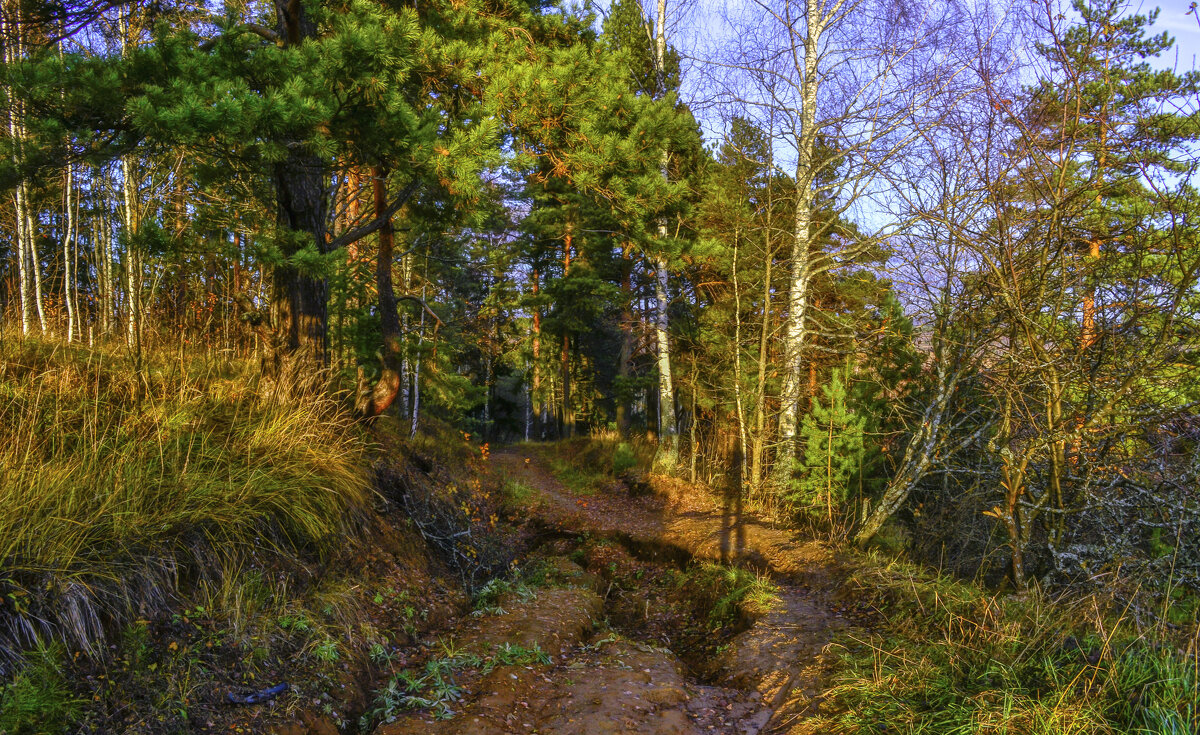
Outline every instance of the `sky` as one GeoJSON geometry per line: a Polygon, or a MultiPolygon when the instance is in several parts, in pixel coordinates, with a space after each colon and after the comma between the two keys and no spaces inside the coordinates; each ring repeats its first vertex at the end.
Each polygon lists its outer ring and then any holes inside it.
{"type": "MultiPolygon", "coordinates": [[[[721,125],[714,120],[705,120],[708,115],[696,106],[703,107],[708,93],[700,88],[702,72],[697,66],[716,49],[731,43],[731,39],[725,38],[726,26],[718,17],[731,0],[666,0],[668,12],[668,40],[684,54],[684,97],[703,121],[708,123],[706,133],[711,140],[720,137],[713,128],[721,125]]],[[[1192,0],[1173,0],[1160,4],[1131,0],[1130,11],[1147,15],[1157,7],[1159,11],[1157,22],[1151,29],[1152,33],[1167,32],[1176,40],[1171,53],[1152,63],[1156,66],[1175,69],[1180,72],[1196,69],[1200,71],[1200,24],[1196,13],[1188,14],[1192,0]]],[[[613,0],[590,0],[590,5],[607,10],[613,0]]],[[[653,10],[657,0],[642,0],[643,7],[653,10]]],[[[1059,0],[1069,8],[1070,0],[1059,0]]],[[[737,5],[745,4],[732,0],[737,5]]]]}
{"type": "MultiPolygon", "coordinates": [[[[1154,27],[1155,32],[1167,31],[1175,38],[1178,61],[1178,70],[1183,71],[1200,65],[1200,26],[1197,22],[1196,14],[1187,15],[1190,0],[1173,0],[1160,6],[1158,21],[1154,27]]],[[[1156,6],[1147,4],[1142,12],[1147,12],[1156,6]]],[[[1176,59],[1163,60],[1169,63],[1176,59]]]]}

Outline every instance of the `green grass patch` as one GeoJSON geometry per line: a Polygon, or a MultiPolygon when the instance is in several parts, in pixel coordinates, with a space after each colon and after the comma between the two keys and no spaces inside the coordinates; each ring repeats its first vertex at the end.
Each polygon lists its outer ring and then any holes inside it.
{"type": "Polygon", "coordinates": [[[619,477],[630,471],[638,466],[639,462],[633,447],[627,442],[619,442],[613,450],[612,461],[612,472],[613,476],[619,477]]]}
{"type": "Polygon", "coordinates": [[[28,654],[24,665],[7,684],[0,687],[0,731],[9,735],[31,735],[35,733],[65,733],[80,715],[80,702],[74,697],[59,667],[63,652],[60,644],[39,644],[28,654]]]}
{"type": "Polygon", "coordinates": [[[574,494],[589,497],[610,486],[616,480],[639,468],[649,467],[653,460],[654,448],[642,442],[621,440],[614,437],[583,437],[539,445],[537,450],[550,467],[556,478],[574,494]]]}
{"type": "Polygon", "coordinates": [[[863,559],[848,581],[849,598],[870,603],[883,614],[883,623],[872,631],[841,634],[833,650],[835,671],[829,696],[833,730],[851,732],[942,733],[1026,733],[1044,735],[1075,733],[1188,733],[1200,731],[1200,682],[1195,649],[1171,638],[1163,628],[1138,628],[1132,618],[1094,598],[1082,601],[1052,603],[1038,597],[1001,597],[913,566],[875,556],[863,559]]]}
{"type": "Polygon", "coordinates": [[[587,497],[594,495],[605,487],[608,483],[610,478],[604,473],[588,467],[576,464],[569,460],[554,457],[550,460],[551,470],[555,477],[574,495],[587,497]]]}
{"type": "Polygon", "coordinates": [[[678,583],[681,588],[686,588],[692,597],[708,610],[708,620],[711,627],[734,625],[763,616],[778,600],[778,588],[768,577],[740,568],[705,562],[693,565],[680,575],[678,583]]]}
{"type": "Polygon", "coordinates": [[[510,508],[516,509],[532,505],[538,499],[537,491],[530,485],[522,481],[509,479],[501,484],[500,490],[503,503],[510,508]]]}
{"type": "Polygon", "coordinates": [[[457,675],[468,669],[485,675],[503,666],[549,665],[552,659],[538,646],[528,647],[507,642],[495,645],[483,655],[458,648],[452,642],[441,642],[441,655],[429,660],[423,667],[401,671],[390,679],[385,687],[377,691],[374,703],[362,717],[360,723],[361,729],[366,732],[379,723],[393,722],[404,711],[428,709],[436,720],[453,718],[462,699],[463,689],[457,682],[457,675]]]}
{"type": "Polygon", "coordinates": [[[320,390],[299,391],[260,378],[254,366],[238,363],[183,363],[169,356],[145,357],[139,371],[122,353],[9,340],[0,349],[0,593],[10,603],[6,612],[19,618],[4,628],[27,631],[26,640],[0,640],[0,652],[13,656],[38,633],[87,651],[97,650],[107,621],[129,616],[136,608],[161,609],[172,596],[179,572],[202,571],[207,579],[220,579],[244,555],[266,544],[283,554],[317,557],[343,541],[349,515],[364,505],[370,492],[362,461],[364,443],[339,403],[320,390]]]}

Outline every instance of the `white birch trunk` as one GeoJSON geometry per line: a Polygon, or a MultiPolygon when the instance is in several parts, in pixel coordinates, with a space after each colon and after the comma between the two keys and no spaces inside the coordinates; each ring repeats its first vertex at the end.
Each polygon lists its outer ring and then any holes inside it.
{"type": "Polygon", "coordinates": [[[74,262],[73,249],[76,227],[76,213],[74,205],[74,181],[73,168],[69,163],[65,170],[64,193],[64,219],[62,237],[62,248],[64,271],[64,302],[67,315],[67,341],[72,343],[78,335],[74,262]]]}
{"type": "MultiPolygon", "coordinates": [[[[659,383],[659,417],[658,425],[660,442],[665,439],[665,451],[660,449],[660,454],[656,461],[660,469],[667,472],[673,471],[678,458],[678,436],[675,413],[669,339],[669,276],[667,259],[661,251],[654,261],[655,272],[655,329],[659,383]]],[[[666,79],[665,64],[666,40],[665,30],[666,12],[666,0],[657,0],[655,35],[655,59],[659,94],[665,94],[666,79]]],[[[665,248],[665,242],[668,236],[666,222],[660,219],[657,228],[660,248],[665,248]]],[[[669,153],[665,144],[661,156],[661,169],[664,180],[668,178],[669,153]]]]}
{"type": "MultiPolygon", "coordinates": [[[[32,328],[32,317],[37,299],[33,286],[36,254],[31,231],[32,220],[27,213],[30,205],[28,184],[23,178],[14,189],[14,234],[15,254],[17,259],[19,296],[21,314],[22,334],[27,336],[32,328]]],[[[4,3],[1,19],[6,63],[11,65],[19,62],[24,54],[20,5],[15,0],[4,3]]],[[[24,140],[25,134],[23,118],[24,110],[13,89],[9,87],[5,91],[9,103],[5,114],[8,132],[13,144],[12,161],[19,172],[24,162],[24,140]]],[[[41,317],[41,304],[37,303],[37,311],[41,317]]],[[[40,322],[44,332],[44,316],[40,322]]]]}
{"type": "MultiPolygon", "coordinates": [[[[44,335],[50,334],[44,307],[40,260],[37,250],[35,236],[36,232],[31,203],[30,190],[27,182],[22,181],[19,187],[24,191],[24,209],[23,216],[25,223],[26,252],[30,263],[30,271],[32,275],[33,301],[38,319],[40,331],[44,335]]],[[[23,126],[20,131],[23,140],[25,132],[23,126]]]]}
{"type": "MultiPolygon", "coordinates": [[[[420,327],[417,353],[414,360],[413,373],[410,439],[415,437],[419,426],[421,350],[424,341],[425,311],[421,310],[420,327]]],[[[422,283],[422,290],[421,301],[425,303],[427,282],[422,283]]]]}
{"type": "MultiPolygon", "coordinates": [[[[122,183],[122,223],[126,239],[125,264],[125,282],[127,313],[126,334],[129,345],[140,358],[142,347],[142,306],[143,266],[138,248],[133,241],[139,230],[139,214],[137,198],[139,194],[137,163],[132,155],[124,155],[121,159],[122,183]]],[[[132,5],[120,15],[120,51],[123,57],[129,53],[132,33],[130,19],[133,9],[132,5]]]]}
{"type": "MultiPolygon", "coordinates": [[[[526,382],[524,416],[524,441],[528,442],[530,439],[532,420],[533,415],[532,408],[532,387],[526,382]]],[[[526,371],[528,374],[528,365],[526,371]]]]}
{"type": "Polygon", "coordinates": [[[124,266],[126,307],[126,335],[129,346],[137,353],[141,353],[141,309],[142,267],[137,246],[132,242],[138,230],[136,175],[136,165],[131,156],[123,156],[121,160],[122,180],[122,225],[126,240],[126,246],[124,256],[124,266]]]}
{"type": "Polygon", "coordinates": [[[803,59],[796,59],[797,70],[801,73],[801,109],[795,138],[798,144],[795,182],[796,202],[787,314],[784,333],[784,350],[785,366],[779,423],[779,450],[776,460],[776,477],[781,481],[788,481],[797,452],[796,436],[799,423],[800,396],[805,362],[806,322],[811,274],[813,222],[813,175],[816,140],[816,108],[820,83],[818,65],[820,40],[824,21],[819,0],[806,0],[803,59]]]}

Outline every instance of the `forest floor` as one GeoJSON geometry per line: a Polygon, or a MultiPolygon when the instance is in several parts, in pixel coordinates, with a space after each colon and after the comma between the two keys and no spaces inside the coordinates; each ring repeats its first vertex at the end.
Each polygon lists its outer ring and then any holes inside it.
{"type": "Polygon", "coordinates": [[[391,715],[394,719],[376,730],[377,735],[501,733],[587,734],[816,733],[805,721],[819,709],[826,664],[821,652],[835,632],[867,621],[839,602],[837,592],[842,575],[833,552],[819,543],[797,541],[793,533],[763,523],[709,493],[669,479],[652,479],[653,491],[634,497],[625,482],[612,482],[580,492],[561,483],[537,448],[517,447],[493,454],[490,464],[499,481],[520,489],[529,558],[540,558],[539,588],[509,589],[492,604],[463,619],[443,660],[449,670],[458,662],[517,660],[517,665],[494,665],[457,677],[452,707],[391,715]],[[697,594],[705,576],[725,579],[711,595],[697,594]],[[721,604],[738,597],[742,612],[731,616],[721,604]],[[758,592],[758,605],[746,604],[746,595],[758,592]]]}

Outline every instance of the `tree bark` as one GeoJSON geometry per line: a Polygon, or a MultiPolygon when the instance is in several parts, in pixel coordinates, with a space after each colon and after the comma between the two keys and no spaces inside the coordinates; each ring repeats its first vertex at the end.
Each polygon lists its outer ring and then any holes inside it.
{"type": "Polygon", "coordinates": [[[627,243],[622,249],[621,266],[621,282],[622,308],[620,328],[621,339],[617,370],[620,387],[616,402],[616,422],[621,436],[627,436],[630,430],[632,407],[632,393],[629,388],[629,380],[632,374],[632,362],[634,347],[634,327],[632,277],[633,260],[629,257],[631,245],[627,243]]]}
{"type": "MultiPolygon", "coordinates": [[[[541,306],[535,303],[532,318],[532,383],[530,395],[531,402],[536,402],[537,409],[533,411],[537,419],[537,435],[541,440],[545,422],[545,399],[543,394],[541,368],[541,306]]],[[[532,272],[532,294],[536,301],[540,287],[538,267],[533,267],[532,272]]]]}
{"type": "Polygon", "coordinates": [[[373,197],[375,216],[385,220],[379,230],[379,244],[376,268],[376,282],[382,343],[380,376],[370,390],[360,384],[360,399],[357,409],[360,416],[369,417],[378,416],[390,407],[400,391],[402,379],[402,366],[403,338],[392,278],[392,263],[394,251],[394,231],[391,218],[387,216],[386,170],[378,165],[372,169],[373,180],[373,197]]]}
{"type": "Polygon", "coordinates": [[[814,207],[813,187],[816,164],[816,109],[821,78],[818,67],[821,38],[827,18],[822,15],[822,6],[819,0],[807,0],[804,21],[803,58],[799,65],[802,108],[800,112],[795,180],[795,213],[793,231],[793,243],[784,345],[785,367],[781,398],[780,429],[779,433],[780,447],[776,462],[776,474],[783,485],[789,479],[797,450],[796,435],[799,424],[800,389],[804,368],[807,314],[810,280],[813,274],[811,269],[814,207]]]}
{"type": "MultiPolygon", "coordinates": [[[[285,262],[275,268],[273,276],[276,332],[285,354],[322,366],[327,363],[327,280],[321,275],[304,272],[293,263],[285,262]]],[[[329,207],[326,189],[327,163],[299,141],[288,141],[286,158],[274,165],[273,178],[277,202],[277,223],[281,229],[308,235],[319,253],[327,253],[326,222],[329,207]]],[[[317,25],[300,0],[275,0],[279,37],[286,47],[296,47],[317,36],[317,25]]],[[[298,241],[290,240],[284,247],[284,256],[294,256],[300,249],[298,241]]]]}
{"type": "Polygon", "coordinates": [[[67,342],[74,341],[78,333],[75,279],[73,247],[75,243],[76,213],[73,203],[74,197],[74,185],[73,166],[69,163],[65,169],[64,184],[64,220],[61,247],[64,268],[63,275],[64,302],[67,314],[67,342]]]}
{"type": "MultiPolygon", "coordinates": [[[[564,328],[561,350],[562,412],[562,435],[566,437],[573,437],[575,427],[574,414],[571,401],[571,383],[569,353],[570,340],[569,335],[564,328]]],[[[564,238],[563,273],[564,280],[568,276],[571,262],[572,232],[569,224],[564,238]]]]}
{"type": "MultiPolygon", "coordinates": [[[[659,410],[659,454],[655,461],[656,467],[668,473],[673,471],[678,460],[678,446],[679,442],[675,413],[669,339],[669,276],[666,256],[661,251],[654,260],[655,276],[655,328],[659,382],[658,400],[659,410]]],[[[658,91],[661,96],[666,94],[666,71],[665,67],[666,37],[665,32],[666,0],[657,0],[657,9],[655,31],[655,57],[658,91]]],[[[669,150],[664,142],[661,158],[661,169],[664,180],[669,179],[669,150]]],[[[664,247],[668,234],[665,220],[660,219],[658,226],[660,248],[664,247]]]]}

